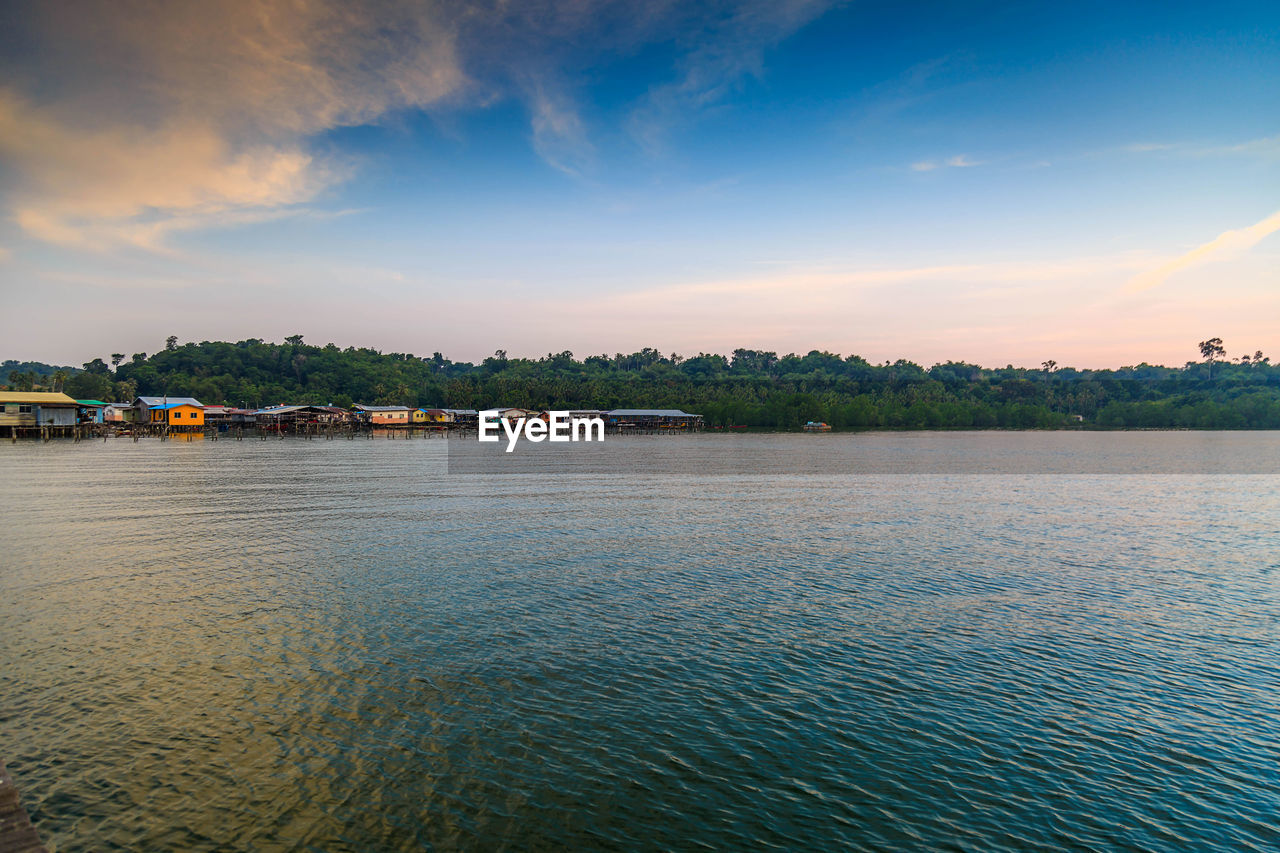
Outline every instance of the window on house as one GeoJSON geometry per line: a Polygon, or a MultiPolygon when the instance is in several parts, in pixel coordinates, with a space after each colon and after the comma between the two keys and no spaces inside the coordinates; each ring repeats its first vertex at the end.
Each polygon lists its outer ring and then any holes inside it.
{"type": "Polygon", "coordinates": [[[32,404],[20,404],[18,408],[19,413],[32,413],[32,404]]]}

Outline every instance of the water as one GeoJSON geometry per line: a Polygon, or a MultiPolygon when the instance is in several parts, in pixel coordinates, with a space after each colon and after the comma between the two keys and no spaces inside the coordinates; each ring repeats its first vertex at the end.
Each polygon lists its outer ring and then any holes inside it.
{"type": "Polygon", "coordinates": [[[168,849],[201,850],[628,849],[1273,850],[1280,845],[1280,436],[1274,433],[982,434],[649,437],[613,442],[614,474],[473,476],[446,473],[445,441],[0,443],[0,747],[37,827],[56,850],[168,849]],[[1067,459],[1085,474],[1037,473],[1046,458],[1067,459]],[[984,475],[953,460],[1004,459],[984,475]],[[660,457],[666,474],[628,473],[660,457]]]}

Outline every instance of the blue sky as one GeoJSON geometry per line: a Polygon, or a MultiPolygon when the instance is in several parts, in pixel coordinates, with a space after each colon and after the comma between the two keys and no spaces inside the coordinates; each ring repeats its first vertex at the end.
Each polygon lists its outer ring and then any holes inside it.
{"type": "Polygon", "coordinates": [[[1191,360],[1198,340],[1221,335],[1231,353],[1280,350],[1280,9],[1275,4],[753,3],[298,4],[240,4],[141,3],[7,9],[0,24],[0,281],[4,282],[0,356],[75,363],[112,352],[154,351],[170,333],[184,340],[305,337],[309,340],[477,360],[500,348],[517,355],[630,351],[827,350],[879,359],[1091,366],[1191,360]]]}

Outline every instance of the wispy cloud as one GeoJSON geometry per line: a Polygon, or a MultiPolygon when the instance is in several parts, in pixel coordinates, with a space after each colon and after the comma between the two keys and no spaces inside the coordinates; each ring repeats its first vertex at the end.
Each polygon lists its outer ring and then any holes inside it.
{"type": "Polygon", "coordinates": [[[549,91],[539,84],[529,96],[534,150],[550,165],[568,174],[579,175],[589,167],[594,149],[587,136],[583,121],[572,102],[564,94],[549,91]]]}
{"type": "Polygon", "coordinates": [[[1175,146],[1165,143],[1139,142],[1141,143],[1134,143],[1124,146],[1123,150],[1132,153],[1143,153],[1169,150],[1175,146]]]}
{"type": "Polygon", "coordinates": [[[1280,135],[1247,140],[1240,142],[1209,144],[1201,142],[1135,142],[1123,146],[1118,150],[1133,154],[1166,153],[1171,155],[1191,157],[1210,157],[1249,156],[1271,158],[1280,157],[1280,135]]]}
{"type": "MultiPolygon", "coordinates": [[[[1048,354],[1061,359],[1105,341],[1119,349],[1134,345],[1135,333],[1117,334],[1133,323],[1133,309],[1099,308],[1099,302],[1136,270],[1150,264],[1150,256],[1135,252],[1075,258],[1006,260],[932,265],[867,267],[851,263],[817,267],[797,265],[673,284],[636,284],[633,290],[599,295],[591,300],[512,294],[503,303],[519,306],[500,333],[503,343],[537,350],[547,344],[536,330],[554,322],[572,324],[587,352],[653,345],[685,352],[750,345],[773,349],[825,347],[838,352],[857,352],[865,356],[980,359],[988,364],[1023,358],[1025,363],[1038,363],[1048,354]]],[[[492,316],[491,304],[482,296],[463,296],[449,309],[457,316],[492,316]]],[[[1128,351],[1113,358],[1132,358],[1128,351]]]]}
{"type": "Polygon", "coordinates": [[[655,287],[618,295],[613,299],[628,305],[671,306],[685,301],[706,299],[716,301],[755,298],[793,300],[802,292],[806,303],[827,295],[846,295],[857,291],[913,283],[929,283],[952,287],[963,286],[964,293],[973,293],[973,286],[989,290],[992,284],[1006,284],[1014,289],[1041,283],[1068,283],[1107,277],[1120,277],[1151,263],[1148,256],[1131,253],[1117,255],[1048,261],[997,261],[981,263],[869,268],[816,269],[796,267],[762,276],[732,278],[655,287]]]}
{"type": "Polygon", "coordinates": [[[1191,146],[1187,151],[1194,156],[1220,156],[1243,155],[1273,158],[1280,157],[1280,134],[1246,141],[1239,143],[1205,146],[1191,146]]]}
{"type": "Polygon", "coordinates": [[[936,170],[940,168],[966,168],[984,165],[984,161],[973,160],[963,153],[941,160],[929,160],[912,163],[910,167],[912,171],[921,172],[927,172],[936,170]]]}
{"type": "Polygon", "coordinates": [[[1248,227],[1226,231],[1215,238],[1161,265],[1130,280],[1125,290],[1130,293],[1146,291],[1164,284],[1169,277],[1181,271],[1209,262],[1228,259],[1246,251],[1280,229],[1280,210],[1248,227]]]}
{"type": "Polygon", "coordinates": [[[653,88],[633,112],[628,123],[631,134],[645,149],[654,152],[661,150],[672,126],[691,120],[706,109],[720,102],[747,78],[764,76],[764,53],[824,13],[832,4],[832,0],[751,0],[710,16],[684,36],[699,45],[681,60],[678,79],[653,88]]]}

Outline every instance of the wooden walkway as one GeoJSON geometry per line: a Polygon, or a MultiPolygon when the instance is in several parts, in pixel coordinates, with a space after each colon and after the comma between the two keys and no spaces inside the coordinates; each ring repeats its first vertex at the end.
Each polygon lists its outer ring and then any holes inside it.
{"type": "Polygon", "coordinates": [[[2,761],[0,761],[0,853],[48,853],[47,848],[42,844],[25,811],[20,804],[17,790],[2,761]]]}

